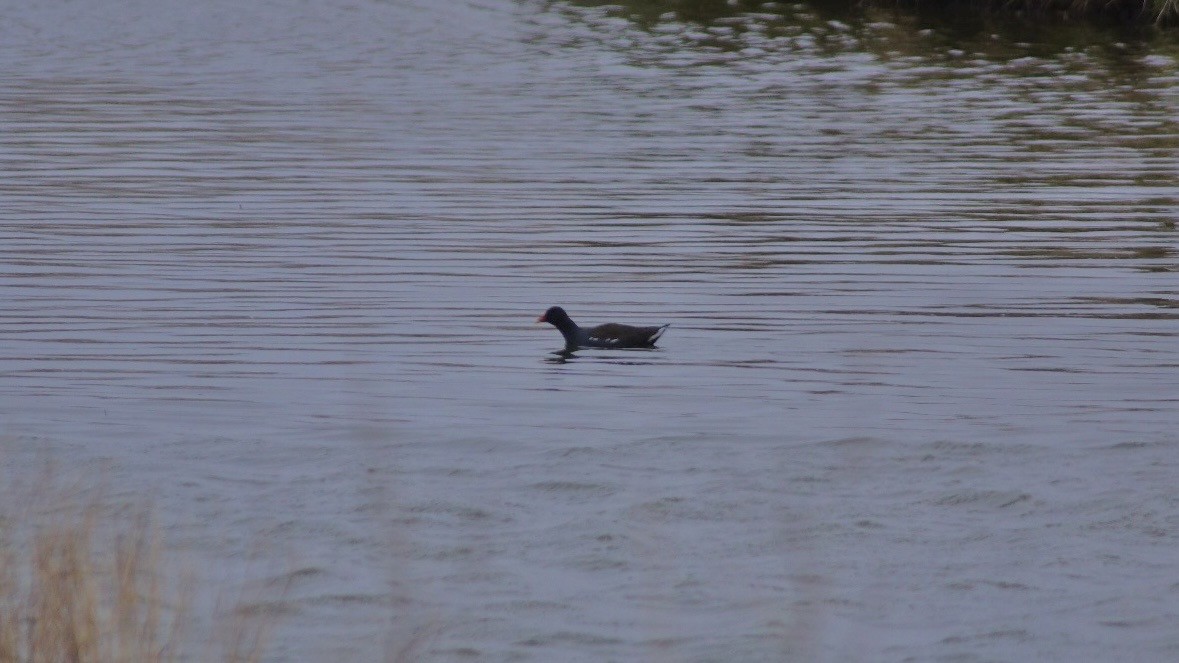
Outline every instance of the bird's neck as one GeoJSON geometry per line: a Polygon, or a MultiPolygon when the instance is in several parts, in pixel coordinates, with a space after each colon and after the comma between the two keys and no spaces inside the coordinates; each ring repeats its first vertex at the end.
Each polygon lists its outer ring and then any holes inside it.
{"type": "Polygon", "coordinates": [[[576,345],[579,328],[569,317],[553,324],[562,334],[566,341],[567,345],[576,345]]]}

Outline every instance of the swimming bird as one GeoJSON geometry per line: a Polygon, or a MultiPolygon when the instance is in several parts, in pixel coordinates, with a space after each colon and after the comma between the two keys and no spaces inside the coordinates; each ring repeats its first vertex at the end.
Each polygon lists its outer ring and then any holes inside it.
{"type": "Polygon", "coordinates": [[[538,323],[547,322],[556,327],[562,334],[566,343],[566,350],[571,351],[581,348],[652,348],[670,325],[639,327],[614,323],[608,323],[585,329],[578,326],[568,315],[564,309],[558,306],[553,306],[537,319],[538,323]]]}

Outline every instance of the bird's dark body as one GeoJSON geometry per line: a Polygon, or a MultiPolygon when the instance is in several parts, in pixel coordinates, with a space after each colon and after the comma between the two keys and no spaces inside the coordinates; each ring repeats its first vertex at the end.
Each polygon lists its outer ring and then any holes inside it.
{"type": "Polygon", "coordinates": [[[589,328],[582,328],[576,325],[561,307],[554,306],[547,310],[537,321],[553,324],[562,334],[566,343],[566,350],[575,350],[581,348],[652,348],[670,325],[638,327],[615,323],[608,323],[589,328]]]}

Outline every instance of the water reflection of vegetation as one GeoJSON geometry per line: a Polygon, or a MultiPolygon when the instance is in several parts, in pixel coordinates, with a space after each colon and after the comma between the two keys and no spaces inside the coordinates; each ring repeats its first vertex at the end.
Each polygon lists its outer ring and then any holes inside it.
{"type": "Polygon", "coordinates": [[[811,0],[805,3],[789,2],[765,2],[758,0],[624,0],[617,2],[606,0],[588,0],[576,3],[586,6],[622,7],[630,16],[649,25],[671,15],[682,21],[706,23],[750,12],[781,14],[785,16],[808,13],[825,20],[853,21],[866,14],[886,13],[912,16],[969,29],[1001,22],[1019,22],[1030,27],[1043,26],[1046,20],[1061,26],[1080,17],[1116,24],[1154,23],[1159,25],[1179,22],[1179,0],[961,0],[957,2],[936,3],[888,0],[868,0],[858,3],[845,0],[811,0]]]}
{"type": "MultiPolygon", "coordinates": [[[[1006,63],[1034,58],[1053,61],[1070,69],[1073,63],[1089,77],[1096,64],[1121,80],[1119,84],[1137,87],[1136,79],[1149,79],[1174,68],[1179,59],[1179,43],[1175,30],[1151,24],[1089,20],[1028,20],[1015,14],[956,11],[940,3],[912,4],[885,3],[856,5],[828,0],[792,3],[713,0],[628,0],[618,3],[595,0],[576,0],[559,6],[582,8],[577,11],[609,45],[625,51],[638,64],[665,64],[667,55],[674,55],[676,64],[713,64],[734,59],[749,60],[771,54],[806,52],[818,56],[869,53],[883,62],[914,59],[954,66],[970,67],[982,61],[1006,63]],[[690,53],[700,57],[685,62],[680,56],[690,53]]],[[[1059,75],[1059,71],[1041,73],[1059,75]]]]}

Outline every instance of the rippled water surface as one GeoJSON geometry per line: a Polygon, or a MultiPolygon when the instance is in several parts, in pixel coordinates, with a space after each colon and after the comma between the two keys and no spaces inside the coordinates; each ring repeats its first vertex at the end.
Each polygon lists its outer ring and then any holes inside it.
{"type": "Polygon", "coordinates": [[[527,2],[208,2],[106,0],[11,7],[0,33],[0,442],[11,473],[45,455],[79,471],[109,472],[117,494],[156,494],[172,542],[207,568],[240,579],[289,574],[272,660],[376,660],[405,648],[409,660],[535,661],[1032,660],[1179,658],[1179,586],[1172,577],[1179,534],[1179,207],[1179,39],[1163,31],[1120,32],[1073,24],[1029,28],[890,13],[830,14],[804,6],[636,3],[629,7],[527,2]],[[672,323],[657,351],[583,351],[561,362],[557,332],[532,320],[556,303],[580,322],[672,323]],[[248,562],[260,545],[277,563],[248,562]]]}

